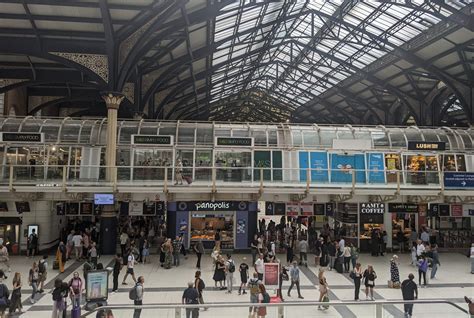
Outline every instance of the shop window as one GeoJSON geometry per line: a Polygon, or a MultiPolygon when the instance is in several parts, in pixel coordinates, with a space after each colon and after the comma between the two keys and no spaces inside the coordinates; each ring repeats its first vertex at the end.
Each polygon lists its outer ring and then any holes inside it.
{"type": "Polygon", "coordinates": [[[441,166],[444,172],[445,171],[456,171],[456,163],[454,154],[446,154],[441,156],[441,166]]]}
{"type": "MultiPolygon", "coordinates": [[[[400,154],[393,153],[391,154],[385,154],[385,158],[386,174],[386,179],[388,183],[397,183],[397,171],[401,171],[401,161],[400,154]]],[[[401,179],[402,179],[402,175],[400,175],[401,179]]],[[[403,182],[403,180],[400,180],[400,182],[403,182]]]]}
{"type": "Polygon", "coordinates": [[[456,155],[457,172],[458,171],[466,171],[465,155],[456,155]]]}
{"type": "Polygon", "coordinates": [[[221,238],[221,249],[234,249],[234,219],[233,212],[205,212],[199,213],[193,212],[191,220],[191,244],[200,239],[202,240],[205,246],[213,247],[215,235],[218,231],[221,238]]]}
{"type": "Polygon", "coordinates": [[[426,157],[422,155],[409,155],[405,157],[405,161],[406,179],[408,183],[415,184],[427,184],[426,177],[426,157]]]}

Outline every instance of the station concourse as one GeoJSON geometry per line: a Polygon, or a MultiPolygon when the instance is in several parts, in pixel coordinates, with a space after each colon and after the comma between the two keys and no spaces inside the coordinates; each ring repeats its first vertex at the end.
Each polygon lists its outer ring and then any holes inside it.
{"type": "Polygon", "coordinates": [[[0,309],[10,316],[35,317],[193,317],[469,317],[469,301],[474,301],[474,104],[474,32],[473,5],[470,1],[416,2],[193,0],[76,0],[72,1],[2,0],[0,4],[0,261],[0,309]],[[419,297],[410,304],[416,284],[419,297]]]}

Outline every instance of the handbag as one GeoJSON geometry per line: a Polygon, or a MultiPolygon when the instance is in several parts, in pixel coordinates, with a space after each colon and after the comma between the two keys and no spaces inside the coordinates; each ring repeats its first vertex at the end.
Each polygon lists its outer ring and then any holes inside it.
{"type": "Polygon", "coordinates": [[[350,278],[354,280],[356,277],[356,275],[352,270],[349,275],[350,278]]]}
{"type": "MultiPolygon", "coordinates": [[[[329,297],[327,296],[327,292],[323,297],[322,302],[329,303],[329,297]]],[[[328,309],[329,307],[329,305],[323,305],[321,306],[325,309],[328,309]]]]}

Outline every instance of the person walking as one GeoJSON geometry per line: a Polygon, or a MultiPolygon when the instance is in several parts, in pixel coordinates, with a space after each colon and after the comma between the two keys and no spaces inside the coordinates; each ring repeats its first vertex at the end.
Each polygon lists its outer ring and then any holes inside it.
{"type": "Polygon", "coordinates": [[[279,280],[279,287],[277,291],[277,296],[280,297],[281,301],[283,302],[284,300],[282,290],[283,281],[289,281],[289,275],[287,271],[286,267],[281,265],[280,267],[279,280]]]}
{"type": "Polygon", "coordinates": [[[337,253],[336,247],[334,242],[328,242],[328,255],[329,259],[328,268],[330,272],[334,267],[336,258],[336,251],[337,253]]]}
{"type": "Polygon", "coordinates": [[[426,255],[421,255],[421,258],[418,260],[417,264],[418,268],[419,280],[419,284],[421,287],[421,279],[423,276],[423,281],[424,283],[423,285],[426,289],[427,285],[426,277],[426,273],[428,270],[428,261],[425,256],[426,255]]]}
{"type": "Polygon", "coordinates": [[[257,260],[258,249],[257,244],[258,246],[258,236],[259,235],[255,234],[253,239],[250,244],[251,250],[252,260],[252,264],[255,264],[256,258],[257,260]]]}
{"type": "MultiPolygon", "coordinates": [[[[254,272],[253,277],[249,279],[248,285],[250,296],[250,303],[258,303],[258,295],[260,291],[259,286],[261,282],[258,278],[258,273],[254,272]]],[[[251,317],[255,314],[256,314],[258,310],[256,306],[253,306],[249,307],[249,317],[251,317]]]]}
{"type": "Polygon", "coordinates": [[[16,312],[17,308],[18,309],[20,314],[22,313],[22,308],[21,293],[22,283],[21,279],[21,275],[18,271],[14,274],[13,281],[13,288],[12,290],[10,303],[9,314],[11,315],[16,312]]]}
{"type": "MultiPolygon", "coordinates": [[[[266,291],[265,287],[262,282],[259,286],[258,303],[262,303],[260,304],[266,303],[270,303],[270,297],[268,293],[266,291]]],[[[266,317],[267,313],[266,307],[264,306],[259,306],[257,312],[257,314],[258,318],[262,318],[266,317]]]]}
{"type": "Polygon", "coordinates": [[[38,262],[39,281],[39,288],[38,292],[41,293],[45,292],[44,291],[43,286],[44,288],[44,284],[47,279],[47,271],[48,265],[47,261],[48,255],[44,255],[42,259],[38,262]]]}
{"type": "Polygon", "coordinates": [[[264,258],[263,254],[259,254],[259,257],[254,264],[254,266],[255,270],[258,275],[258,279],[261,281],[263,281],[264,269],[264,258]]]}
{"type": "Polygon", "coordinates": [[[215,286],[217,289],[217,284],[219,283],[221,291],[226,289],[223,283],[224,281],[225,283],[225,262],[222,256],[218,255],[216,260],[214,272],[213,279],[215,282],[215,286]]]}
{"type": "MultiPolygon", "coordinates": [[[[414,281],[414,275],[410,273],[408,276],[408,279],[404,280],[401,284],[401,288],[403,299],[404,300],[414,300],[418,299],[418,292],[417,285],[414,281]]],[[[413,309],[414,304],[404,304],[404,313],[405,317],[412,317],[413,309]]]]}
{"type": "MultiPolygon", "coordinates": [[[[327,281],[324,275],[324,268],[320,266],[319,271],[318,277],[319,283],[319,290],[320,294],[318,302],[323,302],[323,299],[328,296],[327,295],[329,288],[327,281]]],[[[323,310],[326,309],[321,306],[318,306],[318,310],[323,310]]]]}
{"type": "Polygon", "coordinates": [[[123,231],[120,236],[119,240],[120,240],[121,253],[122,255],[126,255],[127,247],[128,242],[129,244],[129,237],[125,230],[123,231]]]}
{"type": "MultiPolygon", "coordinates": [[[[10,272],[11,272],[10,262],[9,261],[9,255],[7,247],[1,243],[0,246],[0,263],[5,264],[7,267],[7,271],[10,272]]],[[[4,268],[2,267],[4,266],[0,265],[2,269],[4,268]]]]}
{"type": "Polygon", "coordinates": [[[118,291],[118,285],[119,275],[121,270],[123,266],[122,261],[122,257],[120,254],[116,254],[114,259],[113,274],[113,287],[112,292],[114,293],[118,291]]]}
{"type": "MultiPolygon", "coordinates": [[[[136,292],[136,296],[134,300],[134,304],[135,306],[139,306],[143,305],[144,287],[144,283],[145,281],[143,276],[139,276],[137,281],[134,287],[136,292]]],[[[134,309],[134,311],[133,318],[139,318],[141,314],[142,309],[134,309]]]]}
{"type": "Polygon", "coordinates": [[[227,288],[227,293],[232,293],[233,285],[233,274],[235,271],[235,264],[233,260],[232,259],[230,254],[227,254],[227,260],[225,263],[225,276],[227,288]]]}
{"type": "Polygon", "coordinates": [[[398,265],[398,257],[397,255],[393,255],[392,259],[390,261],[390,275],[391,277],[390,282],[391,286],[388,287],[398,288],[400,285],[400,278],[398,265]]]}
{"type": "Polygon", "coordinates": [[[359,297],[360,291],[361,282],[363,275],[361,264],[358,262],[357,262],[353,271],[351,275],[354,281],[355,294],[354,299],[355,301],[359,301],[359,297]]]}
{"type": "MultiPolygon", "coordinates": [[[[5,312],[8,307],[8,301],[10,294],[8,287],[2,282],[0,282],[0,299],[2,303],[0,306],[0,317],[4,318],[5,317],[5,312]]],[[[3,279],[4,275],[3,270],[2,272],[2,276],[1,276],[3,279]]]]}
{"type": "MultiPolygon", "coordinates": [[[[64,271],[64,266],[67,260],[67,249],[65,244],[61,241],[57,249],[55,258],[58,263],[60,273],[63,273],[64,271]]],[[[54,265],[53,268],[54,270],[54,265]]]]}
{"type": "MultiPolygon", "coordinates": [[[[191,305],[195,305],[199,304],[199,295],[198,291],[194,286],[193,282],[188,282],[188,288],[184,290],[182,297],[182,304],[191,305]]],[[[199,307],[194,307],[196,308],[186,308],[186,318],[198,318],[199,316],[199,307]]]]}
{"type": "Polygon", "coordinates": [[[181,185],[183,185],[183,175],[182,177],[183,169],[183,165],[181,159],[177,159],[175,170],[175,181],[174,185],[178,185],[178,183],[181,185]]]}
{"type": "Polygon", "coordinates": [[[440,265],[439,257],[438,248],[437,244],[433,244],[431,248],[431,259],[432,267],[430,277],[430,279],[435,279],[435,276],[437,272],[437,270],[440,265]]]}
{"type": "Polygon", "coordinates": [[[377,277],[376,273],[374,270],[372,265],[368,265],[367,269],[365,270],[363,275],[365,288],[366,300],[375,300],[374,299],[374,297],[373,290],[375,286],[375,281],[377,277]],[[369,292],[370,294],[370,299],[369,298],[369,292]]]}
{"type": "Polygon", "coordinates": [[[298,262],[294,261],[291,268],[290,269],[290,273],[291,283],[287,293],[288,297],[291,297],[291,291],[294,285],[296,285],[297,290],[299,299],[303,299],[305,298],[301,295],[300,288],[300,274],[298,266],[297,268],[297,263],[298,262]]]}
{"type": "MultiPolygon", "coordinates": [[[[203,291],[205,287],[205,284],[201,277],[201,271],[197,270],[195,274],[194,288],[198,291],[199,297],[199,304],[204,304],[203,295],[203,291]]],[[[207,308],[204,308],[204,310],[207,310],[207,308]]]]}
{"type": "Polygon", "coordinates": [[[52,312],[52,318],[61,318],[63,317],[63,313],[66,309],[64,298],[63,294],[64,294],[62,283],[62,279],[56,279],[54,282],[54,288],[52,292],[53,307],[52,312]]]}
{"type": "Polygon", "coordinates": [[[308,243],[307,241],[304,237],[300,239],[299,245],[300,261],[299,265],[301,266],[303,265],[307,267],[307,261],[308,243]]]}
{"type": "Polygon", "coordinates": [[[150,249],[150,244],[148,239],[145,239],[144,242],[142,250],[142,260],[143,264],[146,264],[148,260],[149,254],[150,256],[149,247],[150,249]]]}
{"type": "Polygon", "coordinates": [[[351,256],[352,269],[354,269],[356,267],[357,261],[359,257],[359,253],[357,248],[351,243],[349,243],[350,250],[351,256]]]}
{"type": "Polygon", "coordinates": [[[32,288],[32,294],[30,300],[31,304],[34,304],[35,302],[35,296],[37,292],[39,276],[39,272],[37,263],[35,262],[33,262],[32,267],[29,272],[29,284],[32,288]]]}
{"type": "Polygon", "coordinates": [[[239,270],[241,282],[238,293],[239,295],[243,294],[247,294],[245,290],[245,288],[249,279],[249,266],[245,263],[246,261],[246,257],[244,257],[242,262],[239,267],[239,270]]]}
{"type": "Polygon", "coordinates": [[[204,253],[204,247],[201,239],[200,238],[194,246],[194,251],[196,252],[197,258],[196,267],[197,269],[201,269],[201,258],[204,253]]]}
{"type": "Polygon", "coordinates": [[[32,231],[28,238],[27,243],[28,248],[27,251],[28,257],[34,257],[36,252],[37,252],[38,242],[38,236],[36,233],[35,229],[32,229],[32,231]]]}
{"type": "Polygon", "coordinates": [[[351,250],[350,246],[345,246],[344,249],[343,253],[344,261],[344,271],[347,273],[349,273],[351,260],[351,250]]]}
{"type": "Polygon", "coordinates": [[[129,252],[127,260],[127,271],[123,279],[122,284],[123,285],[127,285],[126,280],[126,279],[128,276],[130,274],[135,284],[137,283],[134,273],[135,257],[131,249],[129,249],[129,252]]]}
{"type": "Polygon", "coordinates": [[[163,245],[164,252],[165,256],[164,263],[164,268],[166,269],[170,269],[172,264],[173,256],[173,245],[171,239],[169,237],[163,245]]]}
{"type": "Polygon", "coordinates": [[[424,245],[421,240],[417,240],[416,251],[417,260],[419,260],[425,252],[426,249],[424,245]]]}
{"type": "Polygon", "coordinates": [[[72,239],[75,253],[76,260],[78,261],[82,256],[82,245],[83,239],[82,235],[79,234],[81,233],[76,233],[73,237],[72,239]]]}

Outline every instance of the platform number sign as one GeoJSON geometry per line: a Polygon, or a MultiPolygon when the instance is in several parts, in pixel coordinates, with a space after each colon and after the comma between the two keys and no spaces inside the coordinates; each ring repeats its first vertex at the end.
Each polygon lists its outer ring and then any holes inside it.
{"type": "Polygon", "coordinates": [[[272,202],[265,202],[265,215],[274,215],[274,203],[272,202]]]}

